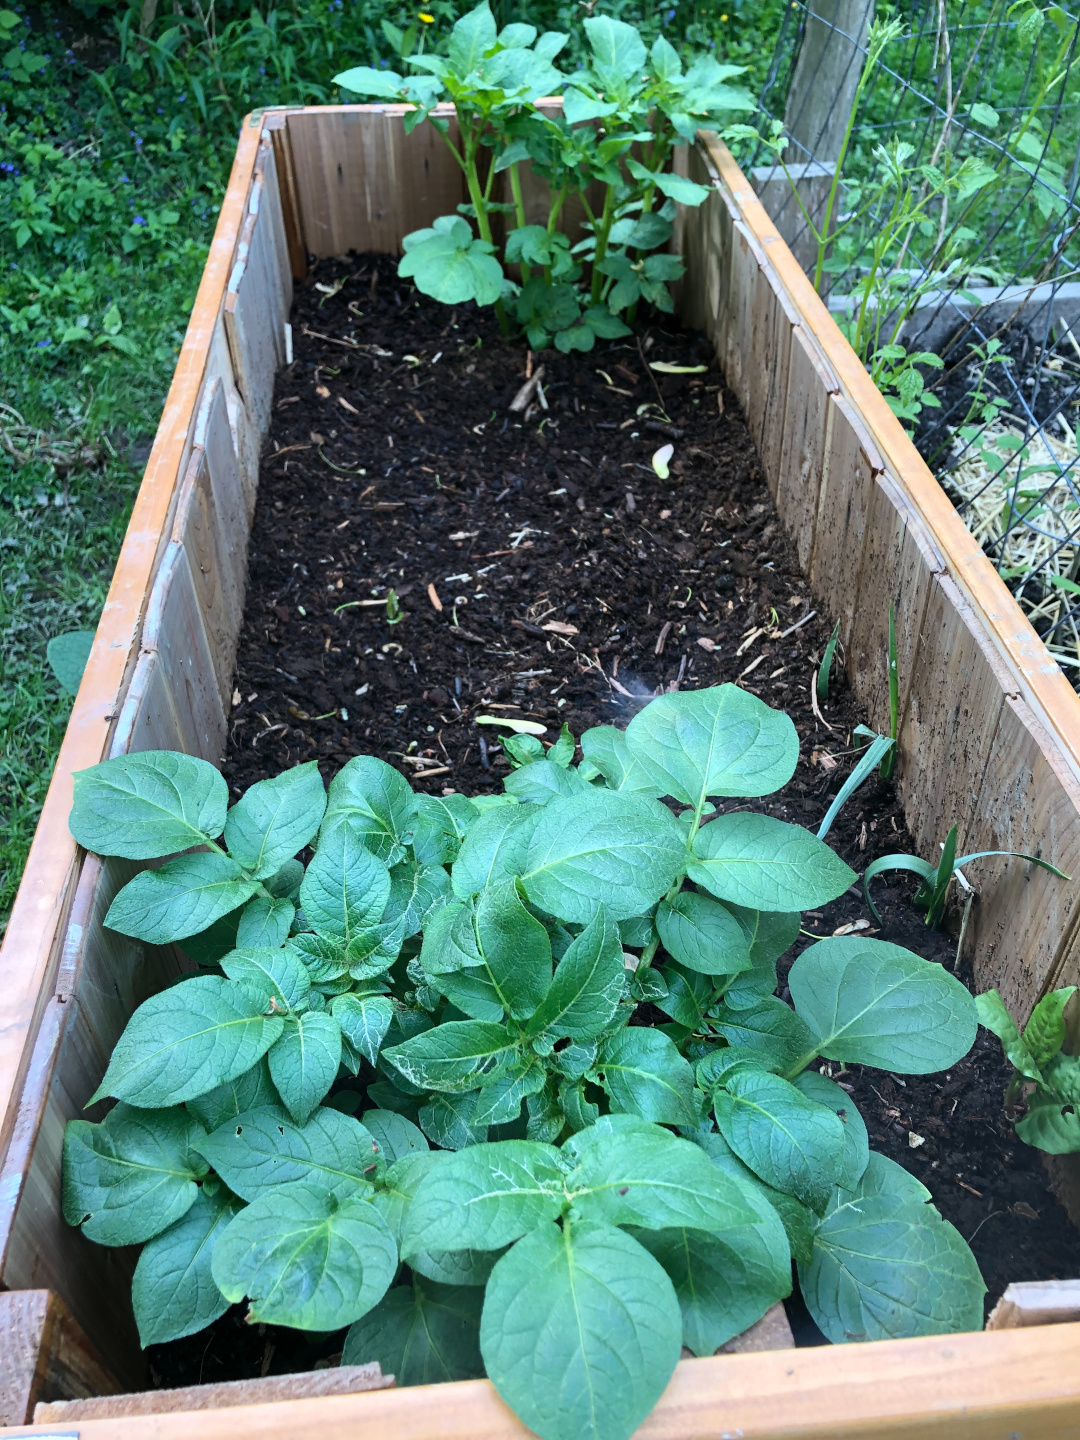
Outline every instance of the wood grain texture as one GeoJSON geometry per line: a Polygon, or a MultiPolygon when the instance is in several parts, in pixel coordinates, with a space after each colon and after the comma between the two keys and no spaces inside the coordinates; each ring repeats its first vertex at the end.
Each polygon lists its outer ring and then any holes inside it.
{"type": "Polygon", "coordinates": [[[853,408],[841,395],[829,396],[830,415],[826,427],[827,438],[818,493],[813,545],[807,574],[813,588],[840,625],[840,634],[846,646],[850,639],[853,611],[864,602],[853,581],[859,576],[875,479],[884,470],[880,455],[853,408]]]}
{"type": "Polygon", "coordinates": [[[934,575],[919,635],[917,657],[900,726],[902,752],[906,760],[901,782],[906,816],[918,855],[933,859],[952,824],[957,824],[961,852],[968,848],[976,804],[1009,679],[991,648],[984,644],[976,618],[950,574],[934,575]]]}
{"type": "MultiPolygon", "coordinates": [[[[938,1440],[1065,1440],[1080,1428],[1080,1371],[1074,1361],[1080,1347],[1080,1324],[857,1345],[766,1352],[681,1361],[657,1407],[636,1433],[636,1440],[938,1440]]],[[[319,1440],[509,1440],[529,1440],[532,1434],[498,1397],[489,1381],[471,1381],[224,1410],[79,1422],[79,1440],[236,1440],[295,1440],[298,1435],[318,1435],[319,1440]]],[[[10,1440],[49,1433],[47,1426],[33,1426],[10,1431],[10,1440]]]]}
{"type": "MultiPolygon", "coordinates": [[[[722,142],[702,133],[698,141],[727,205],[766,257],[764,267],[800,321],[792,332],[786,421],[775,499],[782,519],[795,539],[801,565],[811,565],[816,596],[842,615],[842,632],[849,641],[848,678],[880,728],[887,724],[887,687],[882,684],[882,637],[887,631],[887,593],[896,592],[901,687],[905,718],[901,729],[900,768],[907,815],[922,854],[933,854],[955,820],[962,838],[977,835],[987,757],[1012,696],[1021,698],[1039,731],[1014,736],[1011,744],[1041,749],[1045,783],[1028,789],[1026,801],[1040,805],[1021,826],[1064,855],[1074,853],[1080,822],[1080,701],[911,443],[786,246],[722,142]],[[812,443],[822,431],[816,416],[808,427],[806,412],[821,404],[822,380],[811,375],[799,332],[812,339],[840,398],[851,408],[876,448],[889,483],[867,492],[874,517],[837,509],[828,493],[816,495],[815,522],[828,525],[819,557],[806,502],[813,483],[812,443]],[[847,532],[862,518],[863,561],[837,569],[838,536],[856,542],[847,532]],[[876,562],[889,562],[888,583],[879,578],[876,562]]],[[[970,937],[978,975],[1014,973],[1021,1020],[1039,997],[1031,985],[1080,981],[1080,926],[1073,923],[1071,903],[1063,893],[1051,900],[1047,880],[1064,892],[1065,883],[1048,876],[1017,891],[986,885],[970,937]],[[1006,955],[1004,936],[1026,937],[1025,951],[1006,955]],[[1065,927],[1055,933],[1051,910],[1065,927]]],[[[721,304],[732,312],[714,323],[740,334],[746,328],[732,291],[721,288],[721,304]]],[[[720,351],[738,388],[747,389],[737,345],[720,351]]],[[[844,410],[833,407],[824,450],[831,454],[836,419],[844,410]]],[[[764,375],[752,379],[764,394],[764,375]]]]}
{"type": "Polygon", "coordinates": [[[137,1252],[94,1245],[64,1221],[59,1207],[63,1132],[70,1118],[102,1119],[105,1107],[85,1109],[131,1012],[145,999],[175,979],[181,968],[174,948],[145,946],[104,927],[104,917],[117,891],[139,868],[131,861],[88,857],[80,878],[66,932],[55,996],[45,1011],[13,1135],[0,1174],[0,1283],[12,1289],[47,1287],[61,1295],[85,1330],[94,1337],[112,1371],[129,1385],[145,1382],[145,1371],[130,1305],[130,1279],[137,1252]]]}
{"type": "Polygon", "coordinates": [[[797,317],[783,290],[774,285],[771,267],[766,266],[759,271],[758,289],[762,298],[760,327],[755,314],[755,344],[759,343],[766,358],[764,385],[754,388],[761,393],[757,446],[766,483],[774,500],[778,491],[784,442],[784,425],[787,408],[792,336],[797,317]]]}
{"type": "Polygon", "coordinates": [[[181,739],[180,750],[219,763],[223,754],[225,731],[225,713],[216,680],[210,640],[200,607],[188,551],[174,540],[169,546],[150,599],[143,637],[144,650],[158,652],[162,676],[167,680],[181,739]]]}
{"type": "Polygon", "coordinates": [[[119,1388],[86,1336],[58,1296],[46,1289],[0,1292],[0,1426],[19,1425],[31,1420],[38,1401],[114,1393],[119,1388]]]}
{"type": "MultiPolygon", "coordinates": [[[[401,121],[406,106],[317,107],[287,113],[287,128],[295,166],[296,182],[307,248],[317,258],[347,253],[350,249],[397,253],[404,235],[431,223],[438,215],[455,215],[457,205],[466,199],[463,177],[433,125],[423,124],[406,137],[401,121]]],[[[452,140],[457,134],[451,107],[438,107],[437,112],[450,120],[452,140]]]]}
{"type": "Polygon", "coordinates": [[[274,151],[276,172],[282,209],[282,218],[293,279],[303,279],[307,272],[307,251],[297,185],[294,160],[284,112],[276,112],[266,117],[265,131],[269,132],[274,151]]]}
{"type": "Polygon", "coordinates": [[[945,572],[944,561],[920,517],[914,511],[887,471],[875,475],[866,522],[862,560],[855,592],[858,596],[845,642],[846,666],[849,677],[858,681],[860,697],[868,709],[868,723],[884,734],[891,732],[888,685],[889,606],[894,606],[899,710],[903,714],[915,666],[919,640],[933,576],[945,572]]]}
{"type": "Polygon", "coordinates": [[[837,391],[836,382],[813,341],[801,325],[792,330],[785,416],[775,497],[780,517],[794,543],[799,564],[804,573],[808,570],[813,550],[819,491],[826,449],[831,396],[837,391]]]}
{"type": "Polygon", "coordinates": [[[180,1388],[108,1395],[38,1404],[33,1415],[34,1424],[67,1425],[89,1419],[150,1415],[167,1413],[214,1410],[333,1395],[354,1394],[394,1388],[394,1376],[383,1374],[377,1361],[366,1364],[322,1369],[292,1374],[180,1388]]]}
{"type": "MultiPolygon", "coordinates": [[[[970,942],[979,988],[997,987],[1014,1015],[1024,1018],[1045,989],[1072,983],[1077,928],[1080,923],[1080,886],[1063,882],[1038,867],[1017,859],[994,858],[975,862],[964,871],[980,893],[969,920],[970,942]]],[[[1006,696],[995,730],[965,846],[967,852],[998,849],[1045,856],[1071,876],[1080,877],[1080,829],[1073,818],[1080,807],[1080,786],[1069,771],[1052,767],[1056,748],[1033,710],[1020,697],[1006,696]]]]}

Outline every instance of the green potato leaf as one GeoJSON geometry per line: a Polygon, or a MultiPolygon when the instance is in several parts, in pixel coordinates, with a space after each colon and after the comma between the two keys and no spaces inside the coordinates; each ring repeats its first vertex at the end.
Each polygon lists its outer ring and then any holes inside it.
{"type": "Polygon", "coordinates": [[[292,900],[288,898],[273,898],[257,895],[244,906],[240,914],[235,939],[236,948],[280,948],[288,940],[296,909],[292,900]]]}
{"type": "Polygon", "coordinates": [[[634,1225],[658,1230],[676,1226],[717,1232],[752,1223],[757,1218],[738,1185],[716,1167],[700,1148],[656,1125],[623,1130],[600,1124],[576,1134],[566,1147],[579,1164],[566,1183],[579,1218],[615,1225],[634,1225]]]}
{"type": "Polygon", "coordinates": [[[654,699],[633,718],[625,731],[628,749],[661,793],[699,809],[707,796],[762,796],[780,789],[792,777],[798,758],[798,736],[791,718],[731,683],[702,690],[677,692],[654,699]]]}
{"type": "MultiPolygon", "coordinates": [[[[721,1346],[756,1323],[771,1306],[791,1292],[791,1270],[783,1228],[774,1211],[770,1219],[717,1235],[698,1229],[631,1230],[634,1237],[662,1265],[673,1284],[682,1314],[682,1343],[697,1356],[713,1355],[721,1346]]],[[[763,1213],[771,1208],[761,1204],[763,1213]]]]}
{"type": "Polygon", "coordinates": [[[422,1179],[405,1217],[400,1250],[405,1260],[420,1250],[495,1250],[513,1242],[545,1220],[558,1216],[563,1200],[562,1173],[555,1148],[522,1139],[474,1145],[444,1159],[422,1179]]]}
{"type": "Polygon", "coordinates": [[[454,894],[463,899],[520,875],[524,870],[530,839],[539,815],[539,809],[530,805],[500,805],[486,812],[471,827],[462,844],[451,873],[454,894]]]}
{"type": "Polygon", "coordinates": [[[390,871],[391,881],[390,893],[382,917],[382,924],[395,924],[402,940],[409,938],[420,931],[429,912],[452,894],[450,879],[442,865],[421,865],[411,858],[396,864],[390,871]]]}
{"type": "Polygon", "coordinates": [[[828,1339],[835,1343],[939,1334],[982,1329],[984,1285],[974,1258],[964,1238],[929,1205],[903,1195],[856,1195],[834,1208],[815,1232],[812,1260],[798,1265],[801,1290],[811,1315],[828,1339]]]}
{"type": "Polygon", "coordinates": [[[586,780],[576,771],[554,762],[548,755],[535,760],[511,773],[504,781],[506,793],[515,797],[522,803],[538,809],[558,797],[575,795],[590,789],[586,780]]]}
{"type": "Polygon", "coordinates": [[[197,1182],[208,1170],[196,1150],[205,1133],[196,1119],[180,1108],[141,1111],[121,1102],[97,1125],[79,1120],[69,1121],[65,1132],[63,1156],[63,1213],[68,1225],[82,1225],[85,1236],[104,1245],[128,1245],[148,1240],[176,1222],[190,1209],[198,1194],[197,1182]]]}
{"type": "Polygon", "coordinates": [[[186,1107],[209,1134],[228,1121],[247,1111],[279,1103],[279,1098],[270,1076],[265,1054],[256,1064],[239,1076],[197,1097],[187,1100],[186,1107]]]}
{"type": "Polygon", "coordinates": [[[201,851],[185,854],[167,862],[158,869],[143,871],[117,892],[104,921],[109,928],[151,944],[164,945],[201,932],[247,901],[258,887],[258,882],[247,878],[235,861],[219,853],[201,851]]]}
{"type": "Polygon", "coordinates": [[[845,1156],[845,1127],[834,1111],[810,1098],[781,1077],[766,1073],[730,1073],[726,1088],[714,1095],[714,1112],[722,1136],[738,1157],[765,1183],[796,1198],[819,1213],[823,1212],[843,1171],[845,1156]]]}
{"type": "Polygon", "coordinates": [[[714,900],[691,891],[681,891],[670,901],[662,901],[656,912],[656,927],[664,947],[675,960],[690,969],[708,975],[734,975],[750,969],[752,964],[750,949],[742,927],[730,911],[714,900]]]}
{"type": "Polygon", "coordinates": [[[1036,1004],[1023,1034],[1023,1042],[1037,1066],[1043,1066],[1059,1053],[1065,1040],[1066,1030],[1063,1014],[1065,1007],[1077,990],[1077,986],[1068,986],[1049,992],[1036,1004]]]}
{"type": "Polygon", "coordinates": [[[420,1106],[419,1120],[421,1129],[432,1143],[448,1151],[464,1151],[466,1145],[481,1145],[488,1137],[488,1126],[473,1121],[477,1108],[478,1090],[469,1090],[468,1094],[434,1094],[425,1106],[420,1106]]]}
{"type": "Polygon", "coordinates": [[[827,1058],[914,1074],[926,1074],[945,1069],[967,1054],[975,1040],[978,1018],[975,1002],[964,986],[940,965],[929,962],[896,945],[872,939],[844,937],[823,940],[803,951],[790,970],[788,982],[795,1009],[815,1033],[815,1050],[827,1058]]]}
{"type": "Polygon", "coordinates": [[[132,1303],[142,1346],[166,1343],[200,1331],[224,1314],[230,1304],[213,1279],[211,1266],[216,1245],[230,1223],[241,1212],[241,1204],[222,1187],[212,1193],[204,1186],[184,1216],[147,1243],[142,1250],[132,1279],[132,1303]]]}
{"type": "Polygon", "coordinates": [[[668,810],[646,797],[593,789],[588,793],[554,800],[545,807],[530,842],[526,871],[521,880],[531,902],[563,921],[588,924],[601,902],[613,921],[643,914],[666,892],[684,864],[686,851],[682,833],[668,810]]]}
{"type": "Polygon", "coordinates": [[[409,1155],[428,1152],[428,1142],[422,1131],[405,1117],[388,1110],[374,1109],[364,1112],[362,1123],[377,1144],[387,1164],[392,1165],[409,1155]]]}
{"type": "Polygon", "coordinates": [[[439,1090],[451,1094],[460,1094],[499,1078],[512,1064],[517,1048],[514,1039],[504,1026],[477,1021],[451,1021],[417,1035],[401,1044],[383,1050],[382,1057],[408,1081],[424,1090],[439,1090]]]}
{"type": "Polygon", "coordinates": [[[372,1202],[386,1221],[399,1247],[406,1216],[421,1182],[430,1171],[449,1157],[446,1151],[418,1150],[400,1157],[390,1165],[382,1178],[381,1187],[372,1197],[372,1202]]]}
{"type": "Polygon", "coordinates": [[[358,756],[350,760],[336,775],[329,788],[320,842],[344,826],[389,867],[404,857],[404,848],[410,838],[413,819],[416,814],[417,798],[402,775],[384,762],[372,756],[358,756]]]}
{"type": "Polygon", "coordinates": [[[385,1166],[376,1138],[359,1121],[332,1108],[319,1107],[304,1125],[297,1124],[279,1104],[249,1111],[231,1120],[198,1142],[198,1149],[233,1192],[250,1203],[272,1188],[302,1180],[343,1198],[374,1179],[385,1166]]]}
{"type": "Polygon", "coordinates": [[[278,1010],[301,1010],[307,1007],[311,989],[310,975],[297,953],[288,950],[259,947],[246,947],[234,950],[221,959],[221,967],[228,978],[244,983],[251,990],[266,995],[264,1009],[270,1010],[272,998],[278,1010]]]}
{"type": "Polygon", "coordinates": [[[231,808],[226,819],[224,837],[231,856],[259,880],[271,877],[318,834],[326,806],[326,795],[316,761],[310,761],[250,787],[238,803],[231,808]]]}
{"type": "Polygon", "coordinates": [[[321,835],[315,857],[307,869],[300,890],[300,900],[306,919],[319,935],[336,941],[347,948],[381,919],[390,894],[391,884],[390,873],[383,861],[363,843],[365,837],[351,824],[337,825],[321,835]]]}
{"type": "Polygon", "coordinates": [[[353,1324],[346,1337],[341,1362],[343,1366],[377,1362],[385,1375],[394,1374],[397,1387],[431,1384],[482,1377],[484,1371],[479,1345],[479,1325],[484,1293],[476,1287],[445,1286],[414,1276],[412,1285],[394,1287],[372,1311],[353,1324]]]}
{"type": "Polygon", "coordinates": [[[542,1001],[552,980],[552,952],[547,930],[522,904],[515,881],[511,880],[482,891],[477,904],[475,927],[478,950],[504,1010],[515,1020],[528,1019],[542,1001]]]}
{"type": "Polygon", "coordinates": [[[522,1239],[497,1263],[488,1282],[482,1314],[480,1344],[486,1370],[503,1399],[542,1440],[627,1440],[651,1411],[670,1378],[680,1354],[682,1319],[672,1284],[662,1267],[640,1244],[616,1227],[588,1223],[562,1228],[548,1221],[522,1239]]]}
{"type": "Polygon", "coordinates": [[[202,1096],[251,1069],[279,1038],[285,1025],[282,1017],[262,1014],[263,994],[220,977],[198,976],[174,986],[144,1002],[134,1013],[112,1053],[105,1076],[89,1104],[110,1095],[149,1108],[163,1108],[202,1096]]]}
{"type": "Polygon", "coordinates": [[[715,1024],[716,1031],[732,1045],[757,1053],[762,1068],[787,1073],[798,1070],[812,1058],[815,1052],[816,1036],[807,1024],[788,1005],[771,995],[760,1000],[756,1005],[733,1011],[725,1009],[715,1024]]]}
{"type": "Polygon", "coordinates": [[[478,948],[474,924],[475,909],[469,904],[459,901],[448,901],[433,911],[425,928],[420,956],[421,965],[427,975],[436,979],[472,967],[482,967],[483,959],[478,948]]]}
{"type": "Polygon", "coordinates": [[[572,941],[560,960],[547,991],[532,1016],[526,1032],[530,1038],[547,1033],[554,1038],[588,1040],[600,1034],[615,1016],[623,990],[625,973],[622,946],[618,928],[609,918],[602,902],[595,916],[581,933],[572,941]]]}
{"type": "Polygon", "coordinates": [[[356,1196],[342,1200],[318,1187],[302,1182],[269,1190],[238,1214],[217,1241],[211,1265],[214,1282],[232,1304],[249,1297],[251,1321],[294,1326],[300,1329],[330,1331],[348,1325],[374,1307],[388,1290],[397,1267],[397,1248],[386,1222],[368,1199],[356,1196]]]}
{"type": "Polygon", "coordinates": [[[324,1012],[309,1011],[303,1014],[287,1016],[280,1036],[268,1052],[270,1073],[282,1101],[296,1122],[303,1126],[328,1092],[336,1077],[341,1060],[342,1044],[341,1028],[334,1017],[324,1012]]]}
{"type": "MultiPolygon", "coordinates": [[[[768,1223],[769,1214],[777,1216],[785,1235],[790,1258],[809,1262],[812,1255],[813,1235],[819,1223],[818,1217],[797,1199],[766,1184],[741,1161],[719,1131],[699,1129],[688,1136],[709,1156],[711,1161],[740,1185],[747,1200],[756,1206],[763,1223],[768,1223]]],[[[790,1265],[773,1229],[770,1233],[770,1252],[790,1270],[790,1265]]]]}
{"type": "Polygon", "coordinates": [[[402,244],[405,252],[398,266],[398,276],[412,278],[420,291],[445,304],[459,304],[472,300],[481,306],[493,304],[500,298],[503,282],[503,271],[490,243],[475,238],[468,222],[458,216],[441,216],[431,226],[405,235],[402,244]]]}
{"type": "Polygon", "coordinates": [[[776,962],[796,941],[801,923],[799,913],[765,912],[730,904],[725,907],[735,916],[743,930],[750,951],[751,969],[738,974],[725,990],[724,998],[727,1006],[733,1009],[748,1008],[775,991],[777,983],[776,962]]]}
{"type": "Polygon", "coordinates": [[[975,1004],[979,1022],[997,1036],[1001,1042],[1005,1055],[1019,1072],[1038,1083],[1042,1082],[1041,1072],[998,992],[993,989],[975,997],[975,1004]]]}
{"type": "Polygon", "coordinates": [[[693,843],[694,857],[688,867],[688,877],[718,899],[753,909],[772,911],[794,911],[825,904],[841,895],[858,877],[829,847],[802,828],[767,816],[746,812],[718,816],[696,833],[693,843]]]}
{"type": "Polygon", "coordinates": [[[694,1097],[694,1079],[692,1067],[679,1053],[670,1038],[658,1030],[637,1026],[621,1030],[605,1041],[599,1055],[594,1074],[609,1096],[616,1109],[659,1123],[674,1124],[694,1124],[698,1113],[694,1097]]]}
{"type": "Polygon", "coordinates": [[[1030,1105],[1027,1114],[1015,1123],[1016,1134],[1024,1143],[1034,1146],[1050,1154],[1064,1154],[1080,1151],[1080,1120],[1074,1103],[1059,1096],[1037,1096],[1030,1105]]]}
{"type": "Polygon", "coordinates": [[[394,1003],[387,995],[359,995],[347,993],[334,998],[331,1004],[332,1015],[346,1039],[370,1064],[375,1065],[381,1047],[394,1015],[394,1003]]]}
{"type": "Polygon", "coordinates": [[[855,1191],[866,1170],[870,1156],[868,1135],[865,1124],[850,1095],[831,1079],[813,1070],[806,1070],[793,1080],[794,1087],[811,1099],[834,1110],[844,1127],[844,1160],[838,1184],[843,1190],[855,1191]]]}
{"type": "Polygon", "coordinates": [[[228,786],[215,767],[206,761],[170,751],[147,751],[111,759],[74,775],[74,800],[68,826],[77,842],[96,854],[117,855],[132,859],[152,859],[176,853],[220,836],[225,826],[228,803],[228,786]]]}
{"type": "Polygon", "coordinates": [[[646,772],[640,760],[631,752],[624,732],[612,726],[600,726],[589,729],[582,734],[580,742],[585,761],[592,765],[612,789],[643,793],[652,798],[659,798],[662,792],[646,772]]]}

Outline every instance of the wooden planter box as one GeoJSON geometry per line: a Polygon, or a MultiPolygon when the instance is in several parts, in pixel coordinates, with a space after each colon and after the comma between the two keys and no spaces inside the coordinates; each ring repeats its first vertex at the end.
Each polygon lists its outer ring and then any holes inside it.
{"type": "MultiPolygon", "coordinates": [[[[398,107],[329,107],[267,112],[247,118],[190,324],[3,946],[0,1003],[0,1289],[57,1293],[123,1389],[145,1383],[129,1301],[130,1254],[89,1243],[60,1216],[60,1148],[65,1121],[81,1112],[133,1007],[177,973],[177,956],[103,930],[102,916],[132,867],[83,855],[67,832],[73,772],[130,749],[173,748],[220,761],[245,587],[246,546],[276,370],[286,362],[293,279],[304,274],[306,257],[398,248],[403,235],[454,209],[463,196],[460,175],[429,125],[405,138],[398,107]]],[[[675,236],[688,264],[679,302],[686,320],[708,332],[757,443],[765,476],[819,605],[839,618],[851,681],[873,724],[887,726],[887,614],[896,607],[901,709],[900,776],[908,821],[921,854],[930,856],[955,821],[965,849],[1039,850],[1070,874],[1080,872],[1080,702],[888,409],[722,144],[705,134],[683,163],[714,192],[699,210],[682,212],[675,236]]],[[[839,1437],[1060,1437],[1080,1425],[1080,1323],[1033,1329],[682,1361],[642,1437],[839,1437]]],[[[316,1426],[325,1440],[361,1432],[371,1440],[493,1440],[528,1434],[486,1381],[287,1401],[248,1408],[76,1422],[81,1438],[204,1436],[286,1437],[316,1426]]],[[[976,872],[982,893],[967,930],[980,986],[995,985],[1021,1018],[1047,988],[1080,981],[1077,888],[1018,862],[985,861],[976,872]]],[[[17,1350],[0,1308],[0,1383],[17,1350]]],[[[85,1362],[83,1392],[94,1389],[94,1363],[85,1362]]],[[[6,1433],[57,1433],[46,1426],[6,1433]]]]}

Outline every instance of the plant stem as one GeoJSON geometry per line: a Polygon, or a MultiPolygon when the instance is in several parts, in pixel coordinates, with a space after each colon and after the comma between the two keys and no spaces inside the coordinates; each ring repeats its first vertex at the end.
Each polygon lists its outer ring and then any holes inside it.
{"type": "Polygon", "coordinates": [[[615,204],[615,185],[609,184],[606,191],[603,210],[596,233],[596,243],[593,264],[591,284],[590,303],[595,305],[600,303],[602,295],[603,275],[599,268],[606,256],[609,235],[614,220],[615,204]]]}

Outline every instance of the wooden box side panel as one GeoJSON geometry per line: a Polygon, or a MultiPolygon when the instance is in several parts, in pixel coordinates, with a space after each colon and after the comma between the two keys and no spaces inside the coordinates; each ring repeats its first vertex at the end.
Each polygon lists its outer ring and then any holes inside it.
{"type": "MultiPolygon", "coordinates": [[[[731,247],[724,253],[710,223],[709,203],[682,218],[679,233],[689,272],[680,290],[687,313],[697,319],[705,296],[704,328],[725,339],[716,349],[762,453],[769,485],[818,601],[838,617],[852,685],[876,727],[888,729],[888,606],[895,606],[900,694],[899,770],[906,813],[920,854],[930,858],[955,822],[963,849],[1014,848],[1038,853],[1071,873],[1071,858],[1080,848],[1080,703],[883,401],[721,143],[704,135],[687,169],[709,173],[732,220],[731,247]],[[788,359],[783,431],[778,448],[769,435],[766,416],[777,411],[775,369],[783,360],[785,327],[788,359]]],[[[984,861],[984,883],[966,939],[979,987],[997,983],[1022,1021],[1047,985],[1080,982],[1080,928],[1068,884],[1022,861],[984,861]]]]}
{"type": "MultiPolygon", "coordinates": [[[[421,124],[409,136],[403,131],[401,106],[324,107],[288,112],[286,121],[306,247],[316,258],[368,251],[399,253],[403,236],[443,215],[455,215],[457,205],[467,199],[463,176],[432,124],[421,124]]],[[[456,124],[450,107],[438,107],[451,121],[450,139],[456,139],[456,124]]]]}
{"type": "MultiPolygon", "coordinates": [[[[914,1440],[1063,1440],[1080,1429],[1080,1373],[1075,1363],[1080,1324],[1067,1324],[856,1345],[753,1353],[681,1361],[655,1408],[635,1433],[636,1440],[914,1440]]],[[[252,1440],[293,1440],[300,1435],[317,1434],[323,1440],[528,1440],[532,1433],[499,1397],[488,1380],[476,1380],[231,1408],[78,1420],[79,1440],[230,1440],[240,1433],[252,1440]]],[[[11,1440],[57,1435],[53,1422],[10,1431],[11,1440]]]]}

